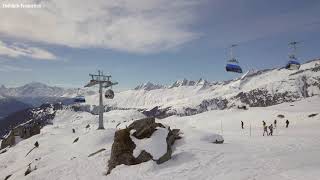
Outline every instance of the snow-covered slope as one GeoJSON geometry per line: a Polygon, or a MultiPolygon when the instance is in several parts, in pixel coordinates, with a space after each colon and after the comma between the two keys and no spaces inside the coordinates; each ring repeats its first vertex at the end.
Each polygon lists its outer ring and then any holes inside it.
{"type": "Polygon", "coordinates": [[[105,113],[105,124],[106,130],[97,130],[98,116],[83,112],[75,112],[68,110],[58,111],[52,125],[45,126],[39,134],[20,142],[0,155],[0,178],[4,179],[7,175],[12,175],[10,179],[38,180],[49,179],[77,179],[82,180],[119,179],[128,180],[155,179],[159,180],[176,179],[231,179],[252,179],[267,180],[289,179],[302,180],[319,178],[320,158],[319,154],[320,150],[320,115],[308,117],[311,113],[319,113],[320,97],[316,96],[292,103],[283,103],[279,105],[267,107],[255,107],[248,110],[229,109],[217,111],[210,111],[192,116],[184,117],[172,116],[158,121],[169,125],[173,128],[179,128],[183,133],[183,140],[176,141],[172,159],[163,164],[159,165],[152,161],[133,166],[119,165],[109,175],[105,176],[107,162],[110,155],[111,147],[116,126],[119,122],[124,123],[144,117],[141,113],[133,110],[119,111],[113,111],[105,113]],[[278,119],[278,126],[273,136],[262,136],[262,120],[266,121],[269,126],[279,114],[285,115],[285,119],[278,119]],[[213,144],[211,140],[216,132],[223,134],[225,140],[224,144],[213,144]],[[40,146],[34,150],[25,158],[26,154],[37,140],[40,146]],[[37,168],[28,175],[23,176],[30,162],[32,169],[37,168]],[[92,157],[88,157],[88,155],[104,147],[106,150],[92,157]],[[284,120],[289,118],[290,124],[288,129],[284,127],[284,120]],[[239,121],[244,121],[245,129],[241,130],[239,121]],[[77,144],[72,142],[79,136],[77,144]],[[74,128],[76,133],[71,133],[74,128]],[[251,125],[251,137],[250,134],[250,123],[251,125]],[[90,127],[86,128],[89,123],[90,127]]]}
{"type": "MultiPolygon", "coordinates": [[[[204,112],[208,110],[223,107],[231,107],[240,104],[246,104],[255,107],[267,106],[299,100],[311,96],[320,95],[320,60],[314,60],[302,65],[300,70],[274,69],[269,70],[251,71],[239,78],[231,81],[210,83],[201,79],[198,81],[190,81],[185,79],[181,81],[177,81],[168,87],[145,89],[141,87],[131,90],[116,93],[114,100],[105,100],[106,105],[123,108],[133,108],[150,109],[159,106],[164,109],[170,107],[170,111],[174,114],[184,115],[189,113],[193,114],[197,112],[204,112]],[[221,106],[224,102],[225,104],[221,106]]],[[[98,100],[98,96],[94,95],[87,98],[89,104],[97,104],[98,100]]]]}

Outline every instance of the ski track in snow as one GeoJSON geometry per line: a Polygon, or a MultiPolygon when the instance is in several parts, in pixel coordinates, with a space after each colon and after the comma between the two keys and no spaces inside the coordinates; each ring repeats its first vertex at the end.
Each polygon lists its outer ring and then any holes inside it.
{"type": "Polygon", "coordinates": [[[73,112],[68,110],[58,111],[52,125],[48,125],[42,129],[40,134],[20,142],[5,153],[0,155],[0,180],[10,174],[14,174],[9,179],[38,180],[47,179],[51,180],[64,179],[78,180],[121,179],[125,180],[132,179],[154,179],[167,180],[171,179],[222,180],[248,180],[267,180],[289,179],[299,180],[320,179],[320,130],[320,115],[311,118],[307,116],[312,113],[320,113],[320,97],[312,97],[301,101],[262,108],[251,108],[247,111],[235,109],[210,111],[192,116],[181,117],[173,116],[157,121],[168,125],[172,128],[181,128],[183,138],[175,143],[171,160],[159,165],[152,161],[132,166],[121,165],[112,170],[111,175],[105,176],[107,163],[110,156],[115,128],[118,123],[128,124],[133,120],[145,117],[141,113],[133,110],[122,111],[118,110],[105,113],[105,119],[109,120],[105,124],[106,130],[97,130],[98,116],[83,112],[73,112]],[[266,121],[269,126],[276,118],[279,122],[273,136],[262,136],[262,120],[266,121]],[[209,141],[210,137],[216,134],[222,134],[225,140],[224,144],[214,144],[209,141]],[[30,161],[38,169],[24,177],[24,173],[30,161]],[[26,153],[32,148],[36,140],[41,145],[25,157],[26,153]],[[92,153],[102,148],[107,150],[88,158],[88,155],[92,153]],[[285,129],[285,119],[289,119],[290,123],[289,128],[285,129]],[[241,131],[240,120],[244,121],[245,129],[241,131]],[[278,114],[286,115],[284,119],[277,118],[278,114]],[[80,137],[78,142],[72,143],[76,137],[80,137]],[[72,127],[76,130],[76,134],[72,134],[72,127]],[[249,126],[251,122],[251,137],[249,126]],[[221,133],[221,121],[223,130],[221,133]],[[89,128],[85,127],[90,124],[89,128]]]}

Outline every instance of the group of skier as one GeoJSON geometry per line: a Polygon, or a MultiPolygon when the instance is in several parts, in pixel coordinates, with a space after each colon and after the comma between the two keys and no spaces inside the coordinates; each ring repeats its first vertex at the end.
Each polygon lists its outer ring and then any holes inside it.
{"type": "MultiPolygon", "coordinates": [[[[273,136],[273,131],[276,127],[277,129],[277,120],[274,120],[274,123],[269,125],[270,126],[267,126],[265,121],[262,121],[263,125],[263,137],[266,133],[267,136],[273,136]],[[269,132],[268,130],[269,128],[269,132]]],[[[289,120],[287,120],[285,121],[286,125],[286,128],[288,128],[289,124],[289,120]]],[[[241,128],[244,129],[244,123],[245,122],[241,121],[241,128]]]]}
{"type": "Polygon", "coordinates": [[[274,124],[274,128],[272,123],[270,126],[267,126],[265,121],[261,121],[263,122],[263,136],[264,136],[266,132],[267,136],[270,136],[268,135],[272,136],[273,134],[273,129],[276,128],[277,121],[275,119],[274,124]],[[268,131],[269,128],[269,133],[268,131]]]}

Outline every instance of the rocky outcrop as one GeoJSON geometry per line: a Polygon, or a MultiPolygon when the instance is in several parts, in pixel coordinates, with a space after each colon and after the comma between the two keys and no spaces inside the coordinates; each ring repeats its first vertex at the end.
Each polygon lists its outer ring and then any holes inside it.
{"type": "Polygon", "coordinates": [[[40,123],[28,122],[30,123],[28,123],[21,125],[18,126],[12,129],[9,134],[5,137],[1,143],[1,147],[0,149],[3,149],[9,146],[12,146],[16,144],[17,142],[16,140],[17,138],[22,139],[26,139],[37,134],[40,134],[40,130],[41,126],[40,123]]]}
{"type": "Polygon", "coordinates": [[[226,99],[218,98],[215,98],[211,99],[203,100],[198,106],[192,107],[186,107],[178,110],[171,107],[162,108],[158,106],[155,107],[149,110],[145,110],[141,112],[148,117],[155,117],[161,119],[174,115],[181,116],[189,116],[193,115],[212,110],[222,110],[226,108],[228,104],[228,100],[226,99]]]}
{"type": "Polygon", "coordinates": [[[148,117],[155,117],[161,119],[177,114],[176,113],[175,111],[172,111],[171,107],[162,108],[158,106],[155,107],[149,110],[142,110],[142,113],[148,117]]]}
{"type": "Polygon", "coordinates": [[[172,130],[168,127],[166,127],[160,123],[156,123],[154,118],[144,118],[146,119],[137,120],[130,124],[127,128],[119,130],[115,132],[114,140],[111,151],[111,156],[108,162],[108,169],[107,174],[111,173],[111,170],[120,164],[131,165],[139,164],[150,160],[154,160],[158,163],[163,163],[171,158],[172,150],[172,146],[176,140],[181,138],[179,135],[179,130],[177,129],[172,130]],[[167,151],[159,158],[155,159],[151,153],[146,151],[147,150],[142,150],[139,155],[135,156],[133,155],[136,145],[132,139],[132,137],[139,139],[146,139],[151,138],[155,131],[159,130],[159,128],[163,128],[169,130],[166,139],[165,138],[166,143],[166,147],[167,151]]]}
{"type": "Polygon", "coordinates": [[[14,131],[10,131],[8,135],[5,137],[4,138],[1,142],[1,146],[0,149],[3,149],[9,146],[13,146],[16,142],[15,140],[15,136],[13,132],[14,131]]]}
{"type": "Polygon", "coordinates": [[[268,90],[264,89],[255,89],[248,92],[241,92],[234,97],[233,99],[239,99],[242,103],[247,104],[251,107],[263,107],[270,106],[278,104],[285,102],[292,102],[301,98],[299,94],[290,92],[279,93],[271,94],[268,90]]]}
{"type": "Polygon", "coordinates": [[[144,90],[148,91],[158,89],[164,88],[164,86],[162,85],[151,83],[152,82],[148,82],[143,84],[137,86],[137,87],[134,88],[134,90],[144,90]]]}
{"type": "Polygon", "coordinates": [[[215,98],[211,99],[203,100],[199,105],[194,108],[186,108],[184,112],[185,113],[178,113],[179,116],[186,116],[193,115],[204,112],[211,110],[222,110],[226,108],[227,108],[228,100],[226,99],[218,98],[215,98]]]}
{"type": "Polygon", "coordinates": [[[16,139],[26,139],[30,137],[40,133],[40,129],[44,126],[51,123],[51,121],[55,116],[56,110],[62,109],[62,104],[59,103],[54,105],[50,104],[45,104],[39,107],[40,108],[35,108],[29,109],[12,114],[14,115],[9,116],[4,120],[0,122],[0,125],[2,134],[6,133],[6,135],[1,143],[1,149],[6,148],[4,147],[12,146],[16,144],[16,139]]]}
{"type": "Polygon", "coordinates": [[[19,111],[8,116],[0,121],[0,136],[6,134],[11,130],[16,127],[20,125],[26,127],[24,128],[28,128],[28,126],[33,126],[33,124],[37,124],[41,127],[51,122],[51,121],[55,116],[55,112],[58,110],[62,109],[62,105],[63,104],[60,103],[56,104],[44,104],[41,106],[37,108],[30,108],[25,110],[19,111]]]}

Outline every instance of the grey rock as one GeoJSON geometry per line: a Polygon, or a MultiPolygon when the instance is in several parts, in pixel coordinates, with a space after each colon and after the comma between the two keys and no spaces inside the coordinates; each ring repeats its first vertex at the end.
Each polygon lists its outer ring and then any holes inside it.
{"type": "Polygon", "coordinates": [[[133,152],[136,146],[132,140],[130,134],[131,129],[136,131],[131,135],[138,139],[150,138],[155,131],[159,128],[167,128],[160,123],[156,123],[154,118],[145,118],[143,119],[137,120],[130,124],[127,128],[119,130],[115,132],[114,141],[112,146],[110,159],[108,162],[108,167],[107,174],[111,173],[111,170],[120,164],[131,165],[139,164],[150,160],[154,160],[159,164],[165,162],[171,158],[172,150],[172,146],[176,140],[181,138],[179,135],[180,130],[178,129],[170,130],[172,129],[168,128],[169,132],[166,139],[167,145],[167,152],[163,156],[156,160],[153,159],[152,155],[144,150],[140,153],[138,157],[133,157],[133,152]]]}

